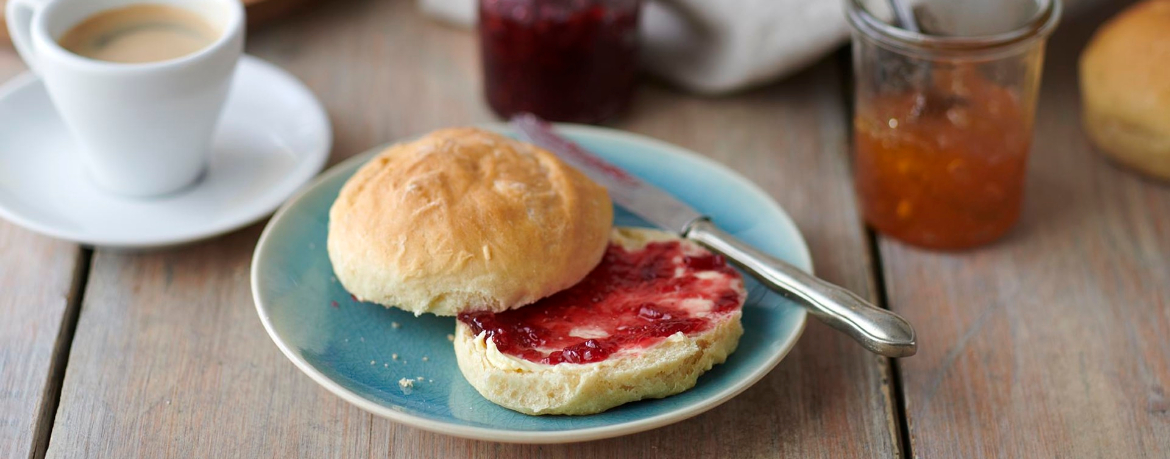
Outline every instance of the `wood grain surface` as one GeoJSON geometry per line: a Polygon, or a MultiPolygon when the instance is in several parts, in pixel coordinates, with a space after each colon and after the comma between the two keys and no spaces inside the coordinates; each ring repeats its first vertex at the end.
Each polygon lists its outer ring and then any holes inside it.
{"type": "Polygon", "coordinates": [[[76,282],[80,280],[80,264],[85,259],[79,246],[38,235],[5,222],[0,222],[0,341],[0,457],[15,458],[39,457],[48,443],[52,414],[56,408],[61,376],[64,370],[62,355],[66,351],[76,310],[76,282]]]}
{"type": "MultiPolygon", "coordinates": [[[[897,457],[898,437],[886,363],[821,325],[812,323],[793,353],[766,379],[725,405],[678,425],[628,437],[576,445],[529,446],[470,441],[417,430],[368,415],[318,387],[278,353],[255,316],[248,285],[249,258],[259,232],[259,226],[184,248],[141,254],[97,251],[86,289],[48,454],[55,458],[98,457],[666,457],[897,457]]],[[[249,37],[248,51],[282,66],[305,81],[327,107],[335,129],[334,162],[385,142],[438,127],[492,120],[482,100],[476,43],[473,34],[420,19],[411,1],[347,1],[316,7],[249,37]]],[[[846,172],[845,121],[838,64],[830,59],[808,72],[773,87],[723,99],[694,98],[649,83],[640,90],[631,113],[615,124],[706,153],[739,169],[772,193],[792,214],[808,237],[819,274],[869,296],[875,292],[864,234],[856,217],[846,172]]]]}
{"type": "MultiPolygon", "coordinates": [[[[880,238],[876,261],[857,217],[848,174],[846,97],[840,82],[847,69],[831,58],[777,85],[724,98],[690,97],[648,80],[639,90],[631,112],[612,125],[679,144],[724,162],[762,186],[789,211],[808,240],[819,274],[871,298],[877,297],[873,265],[880,264],[886,300],[917,326],[921,353],[892,367],[814,320],[789,356],[767,378],[726,404],[688,421],[629,437],[578,444],[537,446],[471,441],[417,430],[369,415],[320,388],[285,359],[267,337],[253,309],[248,279],[251,252],[263,224],[189,246],[145,253],[97,251],[84,280],[89,252],[0,222],[0,458],[53,457],[499,457],[504,458],[705,457],[951,457],[1161,458],[1170,452],[1170,187],[1117,168],[1093,151],[1080,128],[1075,66],[1077,55],[1094,26],[1118,8],[1116,4],[1068,18],[1050,42],[1024,214],[1018,228],[997,244],[961,253],[929,253],[880,238]],[[901,445],[903,422],[909,426],[909,445],[901,445]]],[[[482,100],[475,36],[420,18],[412,1],[351,0],[316,4],[249,35],[248,51],[289,70],[319,95],[336,131],[332,163],[389,141],[439,127],[494,120],[482,100]]],[[[24,69],[11,50],[0,48],[0,79],[24,69]]]]}
{"type": "MultiPolygon", "coordinates": [[[[73,292],[79,277],[82,250],[76,245],[38,235],[0,220],[0,458],[26,458],[41,455],[47,443],[52,413],[56,406],[57,393],[64,367],[59,359],[67,343],[76,307],[76,296],[73,292]]],[[[24,66],[11,50],[0,48],[0,81],[6,80],[25,70],[24,66]]]]}
{"type": "Polygon", "coordinates": [[[926,458],[991,457],[1018,458],[1164,458],[1170,456],[1170,186],[1149,181],[1111,165],[1090,147],[1080,126],[1075,59],[1094,27],[1117,8],[1112,6],[1067,19],[1051,40],[1038,115],[1024,212],[1021,224],[1003,241],[980,249],[954,254],[926,253],[884,239],[880,247],[890,305],[917,325],[921,353],[900,363],[914,456],[926,458]]]}

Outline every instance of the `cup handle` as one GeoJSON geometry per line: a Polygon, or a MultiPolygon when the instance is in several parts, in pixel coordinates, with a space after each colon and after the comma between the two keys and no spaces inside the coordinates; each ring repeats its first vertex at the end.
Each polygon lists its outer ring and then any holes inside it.
{"type": "Polygon", "coordinates": [[[18,53],[33,72],[39,74],[36,54],[32,45],[31,26],[34,14],[48,2],[47,0],[8,0],[5,15],[10,37],[18,53]]]}

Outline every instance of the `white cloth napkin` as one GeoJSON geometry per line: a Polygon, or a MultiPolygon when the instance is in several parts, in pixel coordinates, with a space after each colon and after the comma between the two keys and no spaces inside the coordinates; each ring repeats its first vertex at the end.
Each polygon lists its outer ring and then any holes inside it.
{"type": "Polygon", "coordinates": [[[770,81],[794,72],[817,60],[840,45],[848,36],[849,30],[843,11],[843,0],[673,0],[669,3],[650,2],[643,11],[642,35],[644,65],[652,72],[689,90],[701,93],[724,93],[770,81]]]}
{"type": "MultiPolygon", "coordinates": [[[[647,2],[644,8],[641,26],[644,65],[649,71],[691,91],[714,94],[732,91],[782,77],[818,59],[842,43],[848,35],[842,0],[664,0],[647,2]]],[[[467,26],[474,25],[478,0],[417,0],[426,14],[444,21],[467,26]]]]}

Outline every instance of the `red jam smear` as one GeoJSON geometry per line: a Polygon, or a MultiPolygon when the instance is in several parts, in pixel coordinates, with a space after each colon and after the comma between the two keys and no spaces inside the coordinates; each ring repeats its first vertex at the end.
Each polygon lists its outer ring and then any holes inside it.
{"type": "Polygon", "coordinates": [[[496,113],[505,118],[521,112],[530,112],[548,120],[590,123],[600,122],[620,112],[627,105],[633,90],[638,66],[637,29],[640,0],[480,0],[480,32],[485,91],[489,104],[496,113]]]}
{"type": "Polygon", "coordinates": [[[678,241],[649,243],[644,249],[631,252],[611,242],[601,263],[577,285],[525,307],[500,313],[476,312],[459,314],[458,319],[470,327],[475,335],[485,332],[500,352],[534,362],[551,365],[562,363],[589,363],[602,361],[621,349],[649,347],[676,333],[692,334],[706,330],[722,315],[739,309],[742,301],[741,277],[722,257],[699,249],[686,251],[678,241]],[[714,302],[711,311],[698,317],[679,304],[687,299],[705,299],[714,302]],[[575,327],[604,332],[605,336],[593,338],[570,336],[575,327]],[[720,275],[698,278],[697,273],[714,271],[720,275]],[[675,278],[675,269],[683,267],[683,274],[675,278]]]}

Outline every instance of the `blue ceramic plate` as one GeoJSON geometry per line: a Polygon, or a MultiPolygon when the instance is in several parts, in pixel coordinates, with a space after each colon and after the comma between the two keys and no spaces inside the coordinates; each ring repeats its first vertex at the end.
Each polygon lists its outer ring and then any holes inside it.
{"type": "MultiPolygon", "coordinates": [[[[634,433],[686,419],[721,404],[758,381],[780,361],[798,339],[806,319],[805,311],[746,277],[749,296],[742,315],[745,331],[737,351],[723,364],[702,375],[694,389],[665,399],[640,401],[590,416],[529,416],[502,408],[481,397],[460,375],[449,336],[455,329],[453,317],[421,316],[354,300],[335,279],[326,250],[328,211],[344,182],[380,148],[336,165],[279,210],[267,226],[256,248],[252,269],[252,288],[259,316],[272,339],[293,363],[325,388],[367,411],[410,426],[462,437],[505,442],[550,443],[591,440],[634,433]],[[403,389],[398,382],[404,378],[414,380],[413,388],[403,389]]],[[[668,191],[712,218],[720,227],[748,243],[800,267],[812,270],[806,245],[788,215],[763,191],[726,167],[687,150],[641,136],[602,128],[560,125],[562,133],[619,166],[668,191]]],[[[617,225],[649,226],[646,222],[618,207],[614,215],[617,225]]]]}

